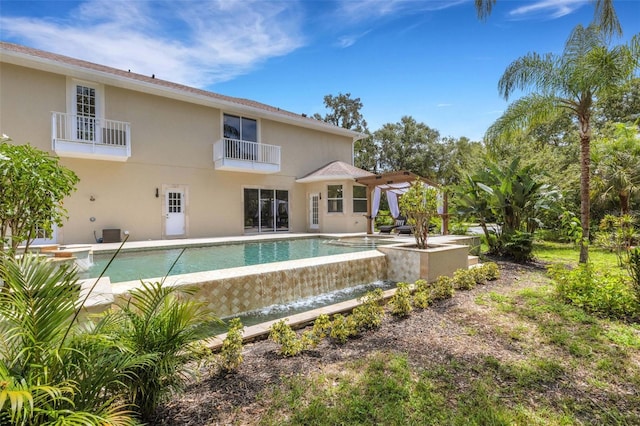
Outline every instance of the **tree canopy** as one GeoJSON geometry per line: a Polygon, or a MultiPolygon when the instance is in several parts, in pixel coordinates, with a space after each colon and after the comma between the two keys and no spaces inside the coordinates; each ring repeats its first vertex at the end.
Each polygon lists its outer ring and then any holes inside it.
{"type": "Polygon", "coordinates": [[[9,242],[13,253],[21,242],[26,242],[27,246],[35,237],[37,231],[51,232],[53,225],[61,226],[66,214],[63,204],[63,199],[74,191],[79,179],[74,172],[59,164],[57,159],[29,145],[13,145],[10,138],[3,136],[0,140],[0,242],[4,243],[9,242]]]}

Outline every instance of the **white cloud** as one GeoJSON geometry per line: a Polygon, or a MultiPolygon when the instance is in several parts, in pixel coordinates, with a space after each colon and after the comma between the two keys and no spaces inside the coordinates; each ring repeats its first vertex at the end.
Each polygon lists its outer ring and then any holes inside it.
{"type": "Polygon", "coordinates": [[[556,19],[572,13],[587,3],[587,0],[540,0],[514,9],[509,12],[509,17],[516,19],[526,19],[532,17],[537,17],[544,16],[552,19],[556,19]]]}
{"type": "Polygon", "coordinates": [[[303,45],[301,13],[297,2],[233,1],[214,0],[127,2],[108,0],[90,0],[82,3],[67,17],[57,20],[2,16],[0,20],[4,38],[10,37],[20,43],[45,50],[147,75],[154,74],[159,78],[200,87],[227,80],[249,71],[259,63],[272,57],[284,55],[303,45]]]}
{"type": "Polygon", "coordinates": [[[449,103],[440,103],[436,105],[438,108],[449,107],[453,106],[453,104],[449,103]]]}
{"type": "Polygon", "coordinates": [[[338,42],[337,43],[338,47],[345,48],[349,47],[355,44],[359,39],[363,37],[369,33],[369,31],[365,31],[358,34],[345,35],[338,38],[338,42]]]}
{"type": "Polygon", "coordinates": [[[430,11],[436,11],[456,6],[463,3],[469,3],[470,0],[425,0],[421,1],[409,0],[340,0],[336,13],[339,19],[347,20],[353,22],[359,22],[375,20],[382,18],[395,16],[399,14],[418,14],[430,11]]]}

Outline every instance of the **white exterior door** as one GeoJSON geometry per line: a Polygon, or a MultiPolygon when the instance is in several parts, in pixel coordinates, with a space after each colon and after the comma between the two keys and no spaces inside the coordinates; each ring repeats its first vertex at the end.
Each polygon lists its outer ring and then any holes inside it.
{"type": "Polygon", "coordinates": [[[165,194],[165,235],[168,237],[185,236],[185,225],[186,221],[185,210],[186,205],[185,200],[185,191],[181,189],[168,189],[165,194]]]}
{"type": "Polygon", "coordinates": [[[57,227],[54,223],[52,226],[52,232],[48,233],[41,229],[37,227],[36,235],[35,239],[31,243],[31,245],[36,245],[57,244],[57,227]]]}
{"type": "Polygon", "coordinates": [[[317,192],[313,194],[310,194],[310,202],[309,206],[310,220],[310,229],[319,229],[319,217],[320,209],[319,211],[320,206],[319,204],[320,196],[317,192]]]}

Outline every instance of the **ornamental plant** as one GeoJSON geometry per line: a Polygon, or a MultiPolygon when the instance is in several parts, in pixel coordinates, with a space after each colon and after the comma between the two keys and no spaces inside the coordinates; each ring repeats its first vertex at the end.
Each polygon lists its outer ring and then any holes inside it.
{"type": "Polygon", "coordinates": [[[58,159],[50,156],[45,152],[28,145],[13,145],[9,137],[3,135],[0,139],[0,249],[7,242],[11,252],[15,253],[18,245],[24,242],[27,247],[39,231],[52,232],[53,225],[62,226],[62,220],[66,218],[66,211],[63,206],[63,199],[74,191],[79,179],[73,171],[59,164],[58,159]]]}
{"type": "Polygon", "coordinates": [[[462,290],[469,290],[473,289],[476,285],[476,275],[474,271],[466,269],[459,269],[454,272],[454,277],[453,277],[455,284],[455,288],[462,290]]]}
{"type": "Polygon", "coordinates": [[[345,344],[349,337],[356,336],[358,333],[357,325],[352,315],[344,316],[340,314],[335,314],[332,318],[330,335],[331,339],[340,344],[345,344]]]}
{"type": "Polygon", "coordinates": [[[135,407],[126,401],[127,389],[123,382],[128,377],[134,377],[135,371],[155,361],[148,356],[140,356],[131,352],[116,339],[111,338],[97,330],[88,331],[72,319],[79,309],[80,286],[74,269],[67,265],[55,265],[35,256],[24,256],[18,259],[0,252],[0,366],[0,425],[116,425],[127,426],[136,424],[135,407]]]}
{"type": "Polygon", "coordinates": [[[420,279],[415,281],[414,285],[413,304],[416,308],[423,309],[427,308],[432,301],[431,287],[427,281],[423,279],[420,279]]]}
{"type": "Polygon", "coordinates": [[[426,249],[431,218],[437,215],[437,192],[435,188],[428,186],[418,179],[411,184],[407,192],[402,195],[399,200],[399,208],[403,215],[407,218],[407,222],[412,226],[416,244],[419,249],[426,249]]]}
{"type": "Polygon", "coordinates": [[[242,352],[243,346],[243,338],[242,331],[244,327],[240,319],[236,317],[231,320],[229,324],[229,329],[221,347],[219,361],[220,366],[224,371],[229,372],[236,370],[239,367],[243,360],[242,352]]]}
{"type": "Polygon", "coordinates": [[[280,345],[280,354],[286,356],[294,356],[299,354],[304,348],[302,340],[298,337],[296,333],[284,319],[273,324],[270,330],[269,339],[280,345]]]}
{"type": "Polygon", "coordinates": [[[327,314],[320,314],[316,319],[313,324],[312,329],[304,332],[302,336],[302,340],[303,350],[310,348],[314,348],[325,338],[326,338],[331,328],[331,321],[327,314]]]}
{"type": "Polygon", "coordinates": [[[408,283],[401,282],[397,284],[397,288],[395,293],[388,302],[391,308],[391,313],[396,316],[407,316],[412,311],[411,294],[408,283]]]}
{"type": "Polygon", "coordinates": [[[384,314],[384,308],[382,304],[383,296],[383,291],[379,288],[369,292],[360,299],[361,305],[357,306],[353,311],[352,314],[357,326],[360,330],[377,328],[381,325],[384,314]]]}
{"type": "Polygon", "coordinates": [[[205,303],[196,301],[190,298],[197,292],[197,287],[181,287],[164,286],[162,282],[142,282],[140,287],[131,290],[129,300],[117,304],[117,308],[108,312],[96,326],[96,330],[119,342],[128,352],[143,357],[147,357],[151,362],[134,368],[132,374],[122,379],[127,388],[126,400],[137,407],[143,421],[150,419],[157,406],[177,392],[183,390],[188,378],[194,374],[188,362],[198,359],[201,352],[198,342],[209,336],[211,324],[220,322],[207,307],[205,303]]]}
{"type": "Polygon", "coordinates": [[[431,285],[430,290],[431,300],[438,300],[447,299],[453,297],[454,293],[454,279],[450,277],[442,275],[444,276],[439,276],[437,280],[431,285]]]}

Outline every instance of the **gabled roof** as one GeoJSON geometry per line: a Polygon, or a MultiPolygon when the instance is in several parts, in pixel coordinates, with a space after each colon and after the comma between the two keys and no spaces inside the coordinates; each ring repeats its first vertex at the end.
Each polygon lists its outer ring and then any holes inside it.
{"type": "Polygon", "coordinates": [[[20,45],[0,41],[0,62],[4,62],[22,66],[56,73],[109,85],[208,106],[223,109],[227,112],[244,113],[259,117],[335,134],[358,140],[365,136],[364,134],[332,125],[328,123],[248,99],[231,97],[175,83],[160,79],[85,61],[20,45]]]}
{"type": "Polygon", "coordinates": [[[306,183],[323,181],[353,179],[369,176],[376,176],[372,173],[341,161],[334,161],[296,180],[299,183],[306,183]]]}

